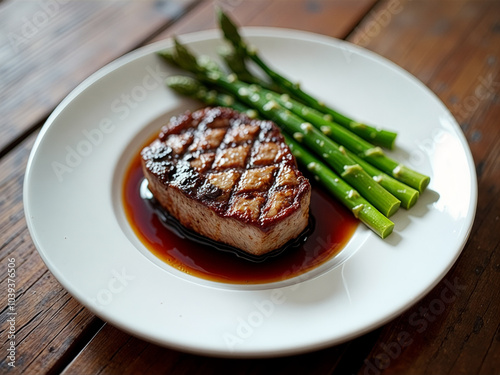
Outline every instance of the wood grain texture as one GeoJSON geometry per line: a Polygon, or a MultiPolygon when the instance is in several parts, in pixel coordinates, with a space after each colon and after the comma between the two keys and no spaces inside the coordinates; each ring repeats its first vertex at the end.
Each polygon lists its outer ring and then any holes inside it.
{"type": "Polygon", "coordinates": [[[412,1],[398,2],[398,8],[389,8],[397,2],[387,1],[376,8],[348,39],[385,56],[412,73],[431,88],[448,107],[459,123],[467,138],[476,164],[479,196],[476,219],[469,239],[457,263],[432,292],[396,320],[385,326],[377,343],[361,365],[358,374],[421,374],[425,373],[448,374],[493,374],[500,368],[499,347],[499,331],[500,291],[492,286],[500,283],[499,237],[500,227],[500,205],[498,200],[500,173],[500,128],[497,120],[500,115],[500,34],[498,30],[500,23],[500,3],[485,1],[446,1],[442,2],[412,1]],[[407,334],[407,346],[398,345],[398,338],[407,334]],[[381,27],[382,20],[388,23],[381,27]]]}
{"type": "Polygon", "coordinates": [[[154,41],[163,39],[168,37],[202,30],[213,29],[217,27],[214,12],[215,6],[219,6],[232,15],[240,26],[268,26],[295,29],[319,33],[333,37],[342,38],[349,34],[376,2],[376,0],[358,0],[354,1],[344,0],[276,0],[272,1],[264,0],[253,0],[249,1],[237,0],[220,0],[216,1],[207,1],[163,33],[155,37],[154,41]]]}
{"type": "Polygon", "coordinates": [[[92,341],[61,374],[66,375],[86,373],[99,374],[198,374],[202,375],[237,374],[255,375],[264,373],[283,374],[328,374],[338,370],[341,375],[350,372],[352,362],[358,362],[369,350],[377,339],[378,330],[368,334],[363,337],[335,347],[295,356],[265,359],[231,359],[200,356],[160,347],[132,337],[109,325],[105,325],[92,341]]]}
{"type": "Polygon", "coordinates": [[[39,126],[60,101],[84,79],[109,62],[139,46],[165,27],[173,20],[182,15],[196,0],[146,1],[125,0],[121,1],[85,1],[48,0],[44,1],[7,1],[0,4],[0,113],[2,120],[0,124],[0,156],[9,148],[9,144],[39,126]]]}
{"type": "MultiPolygon", "coordinates": [[[[0,275],[1,285],[7,285],[7,271],[8,259],[15,258],[16,272],[16,331],[15,335],[16,347],[16,368],[8,367],[6,355],[0,358],[0,373],[42,373],[61,366],[60,361],[70,354],[81,349],[102,322],[76,301],[68,295],[47,269],[34,246],[27,229],[23,211],[22,196],[23,178],[28,157],[36,136],[36,132],[14,149],[0,161],[0,221],[0,275]]],[[[0,313],[0,336],[4,345],[7,341],[8,319],[12,318],[5,303],[0,313]]],[[[63,360],[63,365],[68,362],[63,360]]]]}

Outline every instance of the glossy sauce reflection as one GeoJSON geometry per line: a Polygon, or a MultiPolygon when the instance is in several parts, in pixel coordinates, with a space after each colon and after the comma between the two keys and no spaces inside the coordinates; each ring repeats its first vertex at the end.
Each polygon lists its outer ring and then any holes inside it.
{"type": "Polygon", "coordinates": [[[311,198],[311,211],[316,221],[314,231],[305,244],[298,248],[290,249],[275,258],[271,258],[261,263],[255,263],[239,258],[232,254],[221,252],[179,237],[164,226],[154,208],[140,196],[140,186],[144,178],[141,167],[140,155],[137,155],[127,170],[123,188],[123,203],[128,221],[141,242],[158,258],[175,268],[192,275],[213,281],[240,284],[255,284],[279,281],[303,274],[330,259],[344,247],[351,237],[357,226],[357,222],[349,212],[320,189],[313,186],[311,198]]]}

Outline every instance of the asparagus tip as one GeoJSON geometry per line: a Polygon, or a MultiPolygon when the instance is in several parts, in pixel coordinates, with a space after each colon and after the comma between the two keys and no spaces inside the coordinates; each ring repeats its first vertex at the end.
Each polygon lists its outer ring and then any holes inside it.
{"type": "Polygon", "coordinates": [[[226,39],[227,39],[236,46],[241,46],[243,45],[241,37],[238,32],[238,27],[231,19],[222,9],[221,7],[217,7],[216,10],[217,19],[220,27],[226,39]]]}
{"type": "Polygon", "coordinates": [[[191,96],[195,94],[201,87],[198,81],[190,77],[186,76],[174,75],[175,76],[170,76],[166,78],[165,83],[166,85],[179,93],[183,95],[191,96]]]}

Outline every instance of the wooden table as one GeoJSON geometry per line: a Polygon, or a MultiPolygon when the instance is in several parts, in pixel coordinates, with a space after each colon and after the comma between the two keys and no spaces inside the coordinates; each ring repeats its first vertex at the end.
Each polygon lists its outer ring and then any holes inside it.
{"type": "Polygon", "coordinates": [[[35,249],[27,229],[23,211],[22,186],[27,159],[41,126],[58,103],[85,78],[112,60],[138,47],[173,35],[214,28],[213,2],[209,0],[121,1],[5,0],[0,2],[0,236],[2,295],[0,372],[33,374],[164,373],[240,374],[269,372],[293,374],[500,374],[500,267],[499,250],[500,228],[500,124],[500,2],[492,0],[249,0],[219,0],[219,4],[231,12],[242,25],[274,26],[306,30],[350,41],[386,57],[416,76],[441,99],[457,119],[469,143],[476,164],[479,189],[477,213],[470,237],[459,259],[443,280],[424,298],[391,322],[361,337],[337,346],[293,357],[253,360],[218,359],[188,354],[156,346],[130,336],[102,321],[71,297],[50,273],[35,249]],[[8,344],[7,273],[9,258],[15,258],[17,274],[16,368],[9,367],[7,358],[8,344]],[[427,308],[450,282],[460,284],[461,290],[441,314],[432,314],[427,308]],[[396,342],[401,332],[409,332],[413,343],[388,357],[385,350],[396,342]],[[420,333],[409,319],[415,312],[426,321],[426,329],[420,333]]]}

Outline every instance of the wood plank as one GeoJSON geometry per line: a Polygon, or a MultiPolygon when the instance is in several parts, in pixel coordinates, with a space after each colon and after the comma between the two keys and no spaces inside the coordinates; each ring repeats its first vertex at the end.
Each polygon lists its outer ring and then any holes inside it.
{"type": "Polygon", "coordinates": [[[36,132],[14,149],[0,161],[0,210],[3,214],[0,218],[0,278],[2,285],[7,285],[7,267],[10,259],[15,258],[16,281],[16,294],[15,315],[10,315],[6,304],[2,306],[0,316],[1,334],[5,344],[7,337],[8,320],[15,316],[16,368],[9,368],[5,354],[0,359],[0,368],[2,372],[17,373],[42,373],[65,365],[67,361],[60,362],[69,354],[74,355],[74,351],[78,352],[103,323],[71,297],[64,290],[47,269],[34,246],[27,229],[23,211],[22,198],[23,178],[28,157],[36,136],[36,132]]]}
{"type": "Polygon", "coordinates": [[[226,10],[242,26],[269,26],[303,30],[322,34],[338,38],[343,38],[348,35],[371,7],[375,4],[377,0],[358,0],[354,1],[344,0],[315,1],[295,0],[254,0],[250,1],[234,0],[210,1],[197,8],[169,29],[155,37],[153,41],[164,39],[173,35],[179,35],[202,30],[213,29],[217,27],[214,14],[214,3],[226,10]]]}
{"type": "Polygon", "coordinates": [[[386,1],[374,10],[348,39],[385,56],[412,73],[429,86],[443,101],[457,119],[466,135],[477,167],[479,195],[477,214],[471,235],[457,263],[433,291],[404,314],[383,328],[380,338],[370,353],[360,364],[358,374],[383,374],[462,373],[479,373],[490,374],[496,372],[500,365],[498,337],[500,303],[500,291],[490,286],[500,284],[498,268],[499,258],[500,205],[498,201],[500,170],[500,129],[497,124],[500,108],[499,94],[500,82],[500,35],[497,30],[500,23],[500,3],[484,1],[465,1],[443,2],[407,1],[398,3],[398,11],[390,13],[389,7],[392,2],[386,1]],[[403,348],[397,345],[399,337],[407,332],[409,345],[403,348]],[[456,294],[446,294],[445,289],[452,290],[449,285],[455,285],[456,294]],[[378,27],[383,19],[391,19],[382,27],[378,27]]]}
{"type": "MultiPolygon", "coordinates": [[[[22,190],[25,168],[28,156],[38,132],[33,133],[14,147],[7,146],[18,134],[8,112],[0,112],[5,120],[0,126],[1,141],[10,151],[0,161],[0,267],[2,283],[6,285],[8,259],[14,258],[17,272],[16,283],[16,368],[8,367],[6,355],[0,359],[0,370],[11,373],[58,373],[102,326],[103,322],[69,296],[47,269],[34,247],[27,229],[22,204],[22,190]],[[8,129],[15,132],[7,134],[8,129]]],[[[33,115],[32,122],[37,123],[46,115],[45,110],[52,107],[64,94],[84,76],[73,76],[74,71],[64,66],[65,71],[58,71],[58,67],[53,66],[56,59],[64,60],[65,51],[69,44],[87,44],[86,50],[92,52],[88,57],[82,48],[72,54],[76,63],[84,71],[77,74],[86,74],[99,67],[95,63],[104,63],[141,43],[150,36],[151,30],[156,31],[165,26],[165,21],[179,14],[191,2],[177,1],[166,4],[150,2],[147,13],[135,2],[128,8],[116,8],[127,4],[103,4],[100,8],[89,3],[75,2],[54,15],[53,23],[38,31],[29,42],[34,45],[19,46],[18,55],[12,55],[12,51],[0,48],[0,60],[5,59],[8,63],[2,62],[2,98],[0,110],[13,110],[14,115],[26,119],[33,115]],[[139,27],[134,35],[115,43],[104,39],[109,46],[94,42],[106,28],[87,33],[93,26],[84,25],[88,17],[103,16],[111,25],[135,14],[137,22],[150,22],[155,28],[139,27]],[[33,86],[55,81],[65,85],[65,90],[51,92],[52,98],[38,95],[45,89],[42,85],[29,93],[25,86],[33,86]],[[54,45],[49,45],[44,50],[39,46],[51,38],[57,41],[54,45]],[[40,101],[41,107],[37,107],[31,100],[40,101]],[[97,54],[103,54],[93,61],[89,61],[97,54]],[[115,18],[107,17],[116,11],[115,18]],[[102,50],[93,49],[93,45],[99,46],[102,50]],[[24,64],[20,69],[17,63],[24,64]],[[156,10],[160,15],[153,15],[156,10]],[[62,81],[55,80],[54,75],[62,81]],[[24,78],[22,72],[27,72],[24,78]]],[[[7,28],[19,26],[16,17],[39,9],[40,3],[26,1],[15,7],[10,3],[1,4],[0,22],[7,28]]],[[[0,313],[1,331],[5,341],[10,317],[7,306],[3,306],[0,313]]],[[[115,26],[115,37],[126,27],[134,26],[134,22],[115,26]]]]}
{"type": "Polygon", "coordinates": [[[0,22],[2,29],[0,36],[0,73],[2,77],[0,85],[0,155],[9,148],[9,144],[40,125],[48,115],[65,96],[84,79],[109,62],[140,45],[153,35],[167,26],[170,22],[184,13],[197,0],[147,1],[70,1],[66,0],[28,1],[11,1],[0,2],[0,22]]]}
{"type": "Polygon", "coordinates": [[[206,357],[181,352],[157,346],[132,337],[107,324],[80,354],[61,374],[65,375],[85,373],[100,374],[139,374],[150,373],[201,374],[205,375],[214,374],[261,374],[272,369],[274,374],[326,374],[336,367],[339,361],[345,358],[344,354],[349,348],[353,347],[362,352],[363,344],[359,339],[327,349],[301,355],[278,358],[262,359],[231,359],[206,357]]]}

